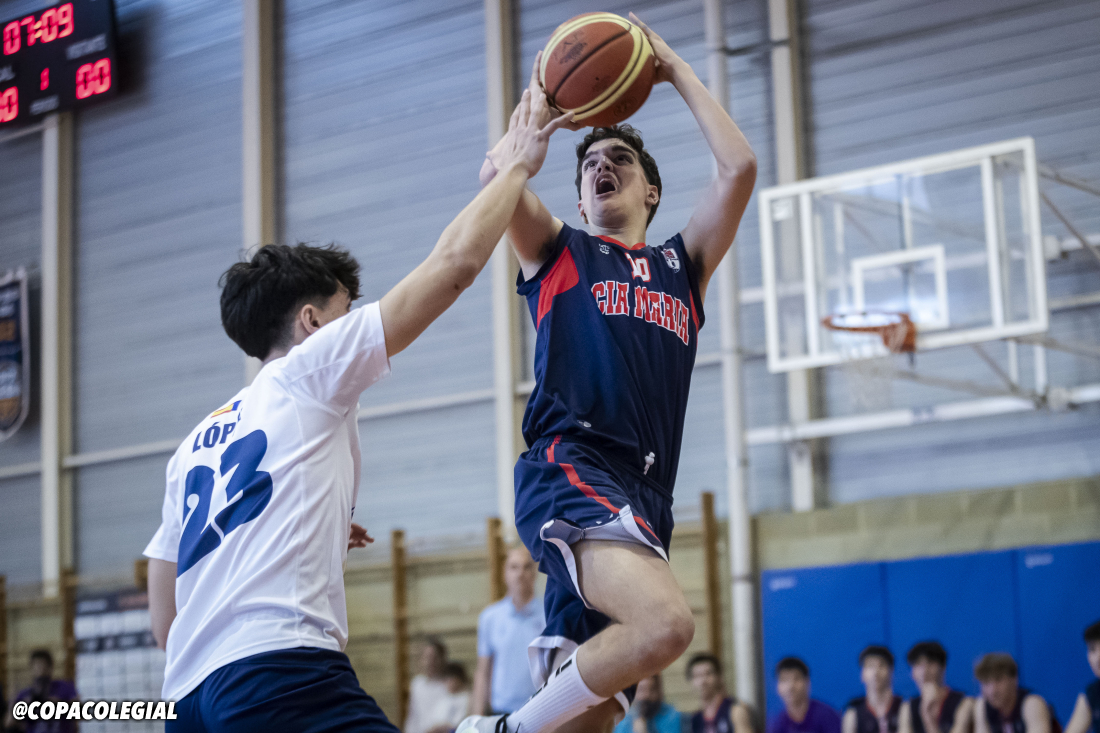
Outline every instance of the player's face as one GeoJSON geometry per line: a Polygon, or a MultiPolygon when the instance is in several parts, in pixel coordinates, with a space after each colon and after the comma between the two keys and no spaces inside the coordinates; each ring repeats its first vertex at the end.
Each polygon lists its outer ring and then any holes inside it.
{"type": "Polygon", "coordinates": [[[809,695],[809,679],[797,670],[787,670],[780,672],[777,681],[777,692],[788,707],[804,705],[809,695]]]}
{"type": "Polygon", "coordinates": [[[1003,710],[1008,708],[1015,702],[1015,698],[1018,688],[1018,678],[1010,676],[1002,676],[980,682],[982,697],[995,708],[1003,710]]]}
{"type": "Polygon", "coordinates": [[[720,691],[722,680],[713,664],[704,661],[696,664],[691,671],[691,685],[702,700],[708,700],[720,691]]]}
{"type": "Polygon", "coordinates": [[[610,138],[595,143],[589,147],[581,164],[581,200],[578,205],[581,213],[594,225],[608,227],[622,227],[634,219],[641,218],[643,224],[648,215],[649,209],[658,202],[657,188],[648,183],[637,152],[620,140],[610,138]]]}
{"type": "Polygon", "coordinates": [[[918,688],[922,688],[926,685],[931,684],[942,684],[944,669],[943,665],[937,662],[921,656],[911,667],[911,675],[918,688]]]}
{"type": "Polygon", "coordinates": [[[1089,664],[1094,674],[1098,677],[1100,677],[1100,641],[1089,641],[1087,647],[1087,656],[1089,664]]]}
{"type": "Polygon", "coordinates": [[[863,663],[861,671],[861,679],[868,690],[884,690],[889,687],[892,675],[892,669],[886,661],[877,656],[868,656],[863,663]]]}

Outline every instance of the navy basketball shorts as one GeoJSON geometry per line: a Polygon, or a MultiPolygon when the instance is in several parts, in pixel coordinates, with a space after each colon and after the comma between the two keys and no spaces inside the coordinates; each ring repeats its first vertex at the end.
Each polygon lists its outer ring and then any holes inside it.
{"type": "Polygon", "coordinates": [[[298,733],[358,732],[399,733],[371,697],[363,691],[346,655],[340,652],[315,648],[294,648],[254,655],[228,664],[214,671],[196,688],[176,704],[177,720],[166,722],[166,733],[252,733],[258,731],[294,731],[298,733]]]}
{"type": "MultiPolygon", "coordinates": [[[[648,482],[584,444],[563,441],[560,437],[542,438],[518,459],[515,469],[515,518],[520,537],[543,573],[548,576],[544,599],[546,626],[542,636],[530,643],[529,654],[533,681],[538,688],[546,681],[554,666],[611,623],[609,618],[588,604],[578,584],[577,561],[571,547],[583,539],[632,542],[646,546],[667,561],[673,523],[670,499],[648,482]]],[[[626,710],[633,697],[633,688],[615,696],[626,710]]]]}

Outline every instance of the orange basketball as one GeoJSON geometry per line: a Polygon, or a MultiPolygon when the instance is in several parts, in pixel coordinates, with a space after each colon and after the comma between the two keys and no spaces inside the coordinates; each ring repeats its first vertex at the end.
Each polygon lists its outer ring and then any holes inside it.
{"type": "Polygon", "coordinates": [[[640,108],[649,96],[656,70],[652,46],[642,30],[626,19],[615,14],[600,12],[579,15],[559,26],[551,36],[543,52],[540,69],[540,79],[550,102],[563,111],[574,111],[574,121],[595,127],[612,125],[626,120],[640,108]]]}

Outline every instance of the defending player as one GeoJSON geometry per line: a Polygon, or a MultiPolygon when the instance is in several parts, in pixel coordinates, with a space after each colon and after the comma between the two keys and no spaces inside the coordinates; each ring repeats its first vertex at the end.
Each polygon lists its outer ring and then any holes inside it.
{"type": "MultiPolygon", "coordinates": [[[[658,60],[657,80],[672,82],[693,113],[718,163],[718,174],[684,229],[659,246],[646,246],[646,230],[661,199],[659,171],[634,130],[626,126],[592,130],[578,147],[578,211],[594,235],[571,228],[553,216],[530,190],[523,194],[508,230],[521,266],[518,291],[527,298],[537,332],[535,359],[536,385],[526,409],[523,428],[529,449],[516,464],[516,522],[522,539],[549,578],[545,595],[547,630],[531,645],[532,662],[545,684],[526,705],[508,717],[467,718],[458,732],[502,733],[605,729],[628,705],[628,687],[664,669],[684,652],[695,633],[692,613],[669,568],[666,557],[673,524],[671,506],[689,387],[708,281],[731,244],[755,183],[755,158],[745,137],[688,66],[665,42],[632,16],[648,35],[658,60]]],[[[492,180],[499,163],[494,149],[482,169],[482,181],[492,180]]],[[[529,89],[540,90],[536,72],[529,89]]]]}
{"type": "Polygon", "coordinates": [[[363,546],[371,540],[363,528],[351,523],[361,475],[357,416],[360,393],[390,371],[389,358],[403,350],[473,282],[504,233],[527,179],[541,167],[550,134],[568,120],[552,120],[544,94],[525,93],[500,148],[507,168],[467,206],[445,230],[426,260],[377,302],[352,311],[350,305],[359,295],[358,265],[348,253],[332,248],[268,246],[226,272],[221,300],[223,326],[243,351],[265,361],[256,379],[198,425],[169,462],[162,525],[144,553],[150,558],[149,587],[154,636],[168,650],[163,697],[179,701],[167,731],[237,733],[260,731],[397,731],[360,686],[343,650],[348,638],[343,571],[349,545],[363,546]]]}

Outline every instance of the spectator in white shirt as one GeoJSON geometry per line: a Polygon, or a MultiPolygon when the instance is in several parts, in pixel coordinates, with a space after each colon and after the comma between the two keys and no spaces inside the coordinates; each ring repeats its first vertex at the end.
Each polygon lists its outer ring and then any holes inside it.
{"type": "Polygon", "coordinates": [[[444,675],[444,669],[447,662],[447,648],[441,640],[435,637],[429,637],[425,642],[418,659],[419,673],[411,679],[408,713],[405,720],[404,733],[427,733],[436,725],[442,721],[440,710],[443,701],[448,695],[447,685],[444,675]]]}

